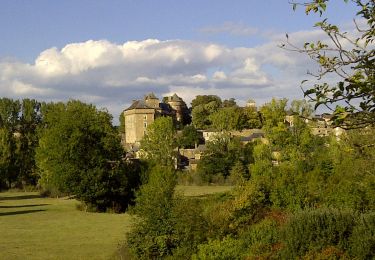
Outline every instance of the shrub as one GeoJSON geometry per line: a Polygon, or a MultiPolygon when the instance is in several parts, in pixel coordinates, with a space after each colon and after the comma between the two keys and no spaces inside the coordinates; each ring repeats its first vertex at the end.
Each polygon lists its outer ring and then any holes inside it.
{"type": "Polygon", "coordinates": [[[334,209],[320,209],[316,210],[308,210],[300,212],[294,215],[284,228],[282,234],[282,238],[284,245],[282,252],[282,256],[289,259],[303,256],[308,252],[320,252],[326,247],[333,246],[340,250],[346,251],[349,247],[349,238],[352,232],[355,221],[355,215],[349,211],[342,211],[334,209]]]}
{"type": "Polygon", "coordinates": [[[198,252],[194,255],[192,257],[193,260],[200,260],[213,259],[217,260],[238,259],[243,259],[244,257],[243,252],[245,249],[243,242],[244,241],[238,240],[230,237],[226,237],[222,240],[210,240],[207,244],[203,244],[198,247],[198,252]]]}
{"type": "Polygon", "coordinates": [[[164,167],[156,166],[150,170],[150,174],[148,179],[148,183],[142,185],[136,199],[136,203],[133,212],[140,217],[134,228],[128,235],[128,245],[131,253],[138,259],[160,258],[172,254],[172,250],[176,247],[177,242],[173,235],[174,229],[174,221],[172,212],[174,196],[174,191],[176,183],[176,174],[168,167],[164,167]]]}
{"type": "Polygon", "coordinates": [[[260,222],[251,226],[248,231],[244,232],[241,236],[241,240],[243,240],[246,245],[248,249],[246,255],[250,257],[263,257],[268,258],[272,256],[275,252],[279,243],[279,229],[276,221],[270,218],[266,218],[260,222]]]}
{"type": "Polygon", "coordinates": [[[207,221],[204,217],[202,204],[200,199],[196,199],[186,198],[179,197],[174,200],[173,215],[174,221],[174,235],[175,239],[178,243],[177,247],[173,251],[173,259],[190,259],[192,253],[197,251],[198,245],[207,241],[208,235],[208,225],[207,221]]]}
{"type": "Polygon", "coordinates": [[[360,217],[356,225],[353,230],[352,236],[350,238],[350,252],[352,256],[361,259],[375,259],[375,214],[373,211],[372,213],[364,214],[360,217]]]}

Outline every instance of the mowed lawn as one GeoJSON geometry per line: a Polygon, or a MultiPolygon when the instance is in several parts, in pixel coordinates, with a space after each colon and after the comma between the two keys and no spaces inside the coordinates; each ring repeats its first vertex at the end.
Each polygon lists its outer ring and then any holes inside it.
{"type": "Polygon", "coordinates": [[[10,192],[0,193],[0,259],[110,259],[125,239],[125,234],[131,226],[131,217],[127,214],[89,213],[76,210],[77,201],[73,199],[61,198],[57,199],[51,198],[40,198],[38,193],[10,192]]]}
{"type": "Polygon", "coordinates": [[[217,193],[227,192],[231,190],[235,186],[219,186],[213,185],[205,186],[185,185],[179,185],[175,188],[177,192],[184,195],[184,196],[195,197],[203,197],[210,194],[217,193]]]}
{"type": "MultiPolygon", "coordinates": [[[[0,197],[0,259],[99,259],[113,259],[118,249],[123,245],[126,237],[126,232],[131,229],[132,217],[126,214],[92,213],[76,210],[77,201],[69,198],[41,198],[37,192],[1,192],[0,197]]],[[[177,186],[177,191],[186,196],[195,196],[199,197],[214,193],[228,191],[233,187],[227,186],[177,186]]]]}

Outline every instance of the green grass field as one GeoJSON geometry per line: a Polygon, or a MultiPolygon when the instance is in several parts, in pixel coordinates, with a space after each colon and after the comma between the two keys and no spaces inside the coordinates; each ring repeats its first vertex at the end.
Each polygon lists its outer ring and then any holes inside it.
{"type": "MultiPolygon", "coordinates": [[[[0,196],[0,259],[109,259],[113,258],[125,239],[125,234],[131,227],[131,217],[127,214],[91,213],[80,211],[76,209],[77,200],[65,198],[42,198],[35,192],[2,192],[0,196]]],[[[231,186],[178,186],[177,191],[187,196],[202,196],[218,192],[228,191],[231,186]]]]}
{"type": "Polygon", "coordinates": [[[108,259],[115,253],[120,244],[124,241],[125,233],[131,227],[131,219],[129,215],[123,214],[91,213],[78,211],[75,206],[78,202],[76,200],[63,198],[58,199],[48,198],[39,198],[38,193],[8,192],[6,193],[0,193],[0,259],[108,259]]]}
{"type": "Polygon", "coordinates": [[[199,197],[215,193],[227,192],[233,188],[233,186],[214,186],[216,185],[205,186],[183,185],[179,185],[176,187],[176,191],[184,195],[184,196],[199,197]]]}

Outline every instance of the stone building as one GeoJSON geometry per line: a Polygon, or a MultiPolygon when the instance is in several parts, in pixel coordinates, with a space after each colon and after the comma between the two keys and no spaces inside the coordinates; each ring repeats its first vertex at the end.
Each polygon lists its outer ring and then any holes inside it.
{"type": "Polygon", "coordinates": [[[189,116],[189,111],[187,106],[183,99],[181,98],[175,93],[174,95],[167,97],[164,99],[166,103],[170,105],[172,109],[176,111],[176,118],[177,122],[180,122],[184,124],[190,122],[185,122],[189,119],[186,118],[189,116]]]}
{"type": "Polygon", "coordinates": [[[257,108],[255,100],[251,99],[247,99],[249,100],[246,102],[246,107],[253,108],[255,110],[257,110],[257,108]]]}
{"type": "Polygon", "coordinates": [[[166,97],[162,103],[153,93],[149,94],[145,95],[143,99],[139,100],[134,100],[131,106],[124,110],[123,114],[125,118],[125,147],[131,147],[138,146],[141,140],[147,131],[147,127],[157,118],[161,116],[170,116],[174,118],[174,120],[179,121],[183,118],[183,114],[187,108],[185,102],[179,97],[175,94],[171,97],[166,97]]]}

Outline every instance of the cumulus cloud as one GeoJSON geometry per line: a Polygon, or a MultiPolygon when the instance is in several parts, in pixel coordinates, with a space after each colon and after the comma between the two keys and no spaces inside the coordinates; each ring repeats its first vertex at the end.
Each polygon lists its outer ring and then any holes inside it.
{"type": "MultiPolygon", "coordinates": [[[[276,35],[267,43],[253,48],[247,47],[230,48],[218,44],[183,40],[165,40],[149,39],[141,41],[129,41],[122,44],[113,43],[106,40],[91,40],[84,42],[68,44],[61,49],[53,48],[47,49],[40,53],[33,63],[29,64],[15,61],[0,61],[0,95],[15,98],[29,97],[44,100],[55,100],[80,99],[87,102],[91,102],[101,107],[106,107],[116,118],[121,110],[129,106],[133,99],[140,98],[146,93],[151,91],[160,96],[176,93],[183,97],[188,104],[197,94],[215,94],[225,98],[235,97],[240,103],[251,97],[260,102],[264,102],[274,96],[302,97],[298,85],[305,75],[306,69],[309,65],[308,59],[294,53],[288,52],[277,47],[281,37],[276,35]]],[[[299,39],[311,35],[304,32],[289,35],[299,39]]]]}

